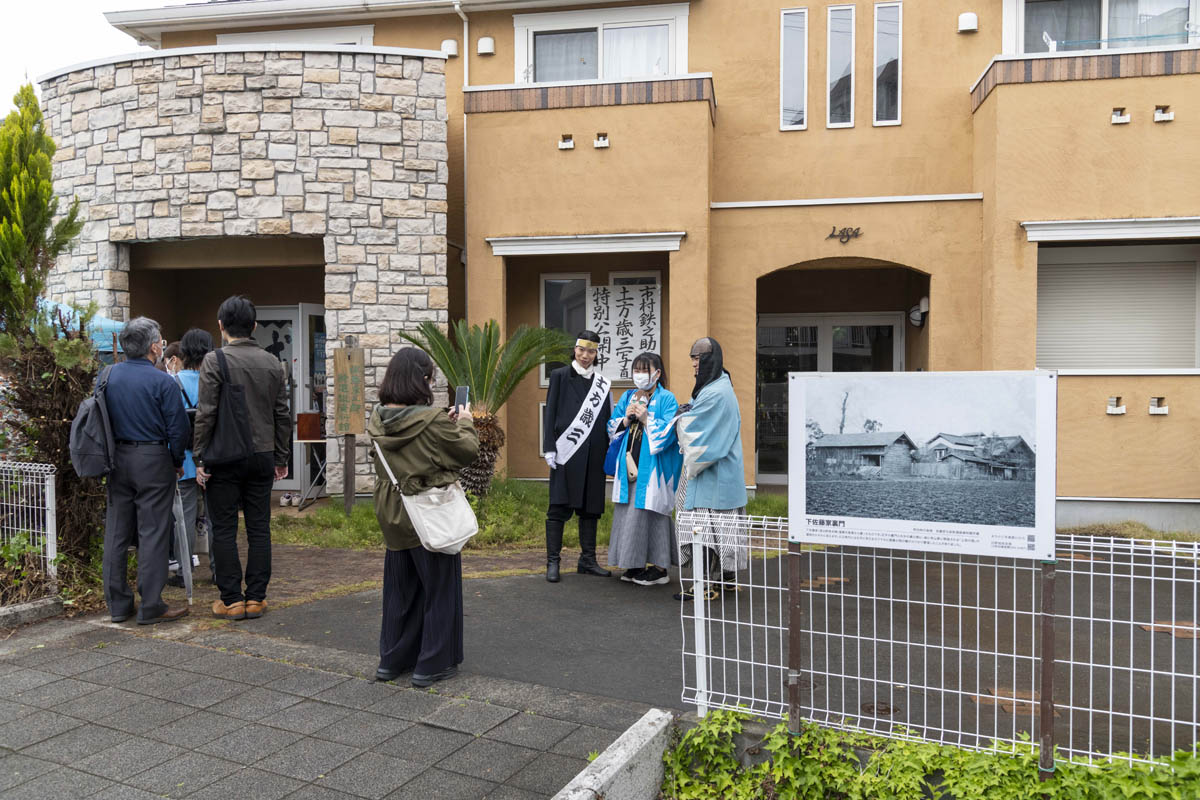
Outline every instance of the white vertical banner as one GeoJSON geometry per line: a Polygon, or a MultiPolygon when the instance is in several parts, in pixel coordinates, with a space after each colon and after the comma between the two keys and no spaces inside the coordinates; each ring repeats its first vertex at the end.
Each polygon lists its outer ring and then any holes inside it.
{"type": "Polygon", "coordinates": [[[661,353],[661,288],[655,285],[590,286],[588,301],[588,327],[600,336],[599,358],[601,373],[613,381],[631,382],[632,378],[632,361],[639,353],[648,351],[661,353]]]}
{"type": "Polygon", "coordinates": [[[599,338],[598,363],[602,365],[601,372],[612,380],[612,376],[606,367],[611,363],[612,349],[612,335],[611,296],[610,287],[605,285],[594,286],[589,287],[587,309],[587,328],[597,333],[599,338]]]}

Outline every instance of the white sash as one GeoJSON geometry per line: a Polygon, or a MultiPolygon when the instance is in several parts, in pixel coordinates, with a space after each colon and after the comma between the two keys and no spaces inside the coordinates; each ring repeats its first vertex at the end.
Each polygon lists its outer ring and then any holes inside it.
{"type": "Polygon", "coordinates": [[[571,424],[556,441],[556,462],[563,466],[574,454],[582,443],[586,441],[599,415],[602,403],[607,399],[611,402],[610,390],[611,381],[596,370],[593,376],[592,383],[587,395],[571,424]]]}

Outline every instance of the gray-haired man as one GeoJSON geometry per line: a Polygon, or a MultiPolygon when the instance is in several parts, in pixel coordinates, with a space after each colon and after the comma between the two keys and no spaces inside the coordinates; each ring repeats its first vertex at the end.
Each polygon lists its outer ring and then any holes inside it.
{"type": "Polygon", "coordinates": [[[107,478],[107,510],[103,560],[105,597],[113,623],[123,621],[135,614],[134,599],[127,580],[127,548],[136,541],[138,552],[138,590],[142,602],[137,611],[138,624],[151,624],[180,618],[188,613],[187,606],[171,609],[162,601],[161,593],[167,579],[169,542],[173,524],[172,509],[177,477],[182,474],[182,464],[189,434],[189,422],[179,398],[178,387],[168,374],[155,368],[165,346],[157,322],[140,316],[125,324],[118,338],[126,360],[113,366],[108,377],[106,397],[116,448],[114,468],[107,478]]]}

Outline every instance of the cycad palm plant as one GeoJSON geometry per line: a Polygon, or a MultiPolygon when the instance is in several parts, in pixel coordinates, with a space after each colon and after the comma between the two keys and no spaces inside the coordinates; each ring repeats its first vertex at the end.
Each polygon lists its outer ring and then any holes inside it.
{"type": "Polygon", "coordinates": [[[500,325],[492,319],[482,327],[460,320],[452,325],[452,336],[448,336],[433,322],[423,322],[414,333],[400,333],[402,338],[426,351],[446,377],[452,395],[455,386],[469,385],[473,416],[480,441],[479,454],[474,462],[462,471],[461,477],[465,490],[477,496],[484,497],[490,487],[499,451],[506,440],[496,415],[525,375],[543,363],[570,360],[572,340],[562,331],[520,326],[507,341],[501,341],[500,325]]]}

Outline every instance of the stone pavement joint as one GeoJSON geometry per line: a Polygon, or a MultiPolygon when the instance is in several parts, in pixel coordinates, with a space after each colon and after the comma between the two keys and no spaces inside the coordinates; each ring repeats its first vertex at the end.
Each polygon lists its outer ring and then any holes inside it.
{"type": "Polygon", "coordinates": [[[0,703],[0,798],[223,798],[235,793],[270,800],[385,798],[529,800],[551,797],[587,764],[588,753],[605,749],[648,706],[466,673],[431,692],[363,679],[375,665],[361,655],[235,630],[201,630],[182,626],[151,635],[93,621],[64,621],[44,624],[0,645],[0,675],[7,693],[0,703]]]}

